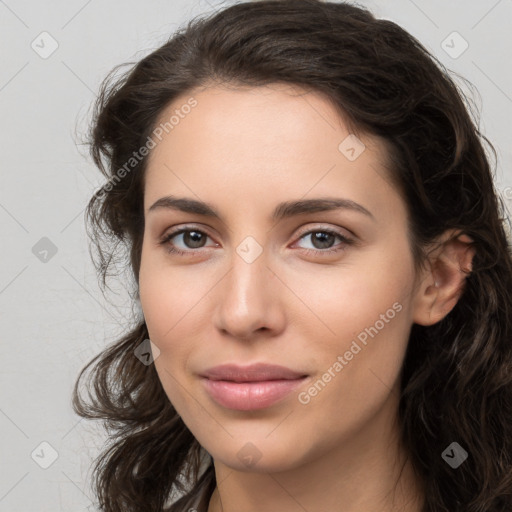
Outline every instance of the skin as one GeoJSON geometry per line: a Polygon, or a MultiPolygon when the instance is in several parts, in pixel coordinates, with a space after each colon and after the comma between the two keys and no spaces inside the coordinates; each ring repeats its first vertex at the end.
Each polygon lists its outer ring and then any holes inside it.
{"type": "Polygon", "coordinates": [[[445,233],[422,273],[416,275],[408,239],[406,205],[389,178],[384,141],[368,135],[358,135],[367,148],[352,162],[337,147],[351,133],[328,101],[320,95],[282,84],[253,88],[224,88],[214,84],[176,99],[162,114],[163,121],[192,96],[199,102],[150,152],[144,191],[145,226],[139,282],[141,303],[152,342],[161,350],[154,363],[165,392],[196,439],[213,457],[218,485],[209,504],[209,512],[317,511],[420,511],[424,493],[400,442],[397,414],[400,372],[412,323],[430,325],[442,319],[458,301],[473,254],[464,236],[453,240],[454,231],[445,233]],[[263,361],[280,364],[309,375],[303,386],[280,402],[263,410],[237,411],[219,406],[205,391],[198,373],[225,362],[246,364],[263,361]],[[324,197],[347,198],[369,210],[374,218],[350,209],[303,214],[273,222],[269,215],[279,202],[324,197]],[[361,332],[373,325],[397,302],[402,308],[352,357],[306,405],[298,400],[298,394],[308,390],[345,354],[361,332]],[[153,202],[168,194],[209,202],[220,213],[222,220],[165,208],[148,211],[153,202]],[[191,245],[181,234],[168,243],[188,253],[184,256],[168,253],[159,240],[174,228],[186,227],[204,232],[202,244],[191,245]],[[250,264],[237,253],[237,247],[250,235],[264,251],[250,264]],[[324,245],[314,244],[313,235],[327,228],[355,241],[348,245],[336,236],[328,237],[324,245]],[[243,446],[258,460],[250,466],[237,456],[243,446]],[[324,254],[327,248],[341,248],[339,252],[324,254]]]}

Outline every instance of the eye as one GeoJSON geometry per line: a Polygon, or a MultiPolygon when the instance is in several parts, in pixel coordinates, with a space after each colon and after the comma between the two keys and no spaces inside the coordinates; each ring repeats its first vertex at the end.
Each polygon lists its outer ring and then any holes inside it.
{"type": "Polygon", "coordinates": [[[346,246],[354,243],[354,240],[350,239],[338,232],[331,229],[323,228],[319,228],[307,231],[300,236],[300,240],[305,240],[309,239],[314,249],[306,248],[303,251],[307,254],[316,256],[325,254],[329,255],[340,252],[346,249],[346,246]],[[341,243],[333,246],[333,244],[336,238],[342,241],[341,243]]]}
{"type": "MultiPolygon", "coordinates": [[[[302,249],[306,254],[315,256],[322,255],[331,255],[345,250],[347,246],[355,243],[355,241],[334,230],[326,228],[319,228],[301,233],[299,240],[305,240],[309,237],[314,249],[306,248],[302,249]],[[333,243],[337,237],[341,243],[333,247],[333,243]]],[[[198,252],[194,250],[208,247],[204,244],[209,237],[204,231],[191,227],[185,227],[169,233],[160,240],[159,244],[164,246],[169,253],[184,256],[190,256],[198,252]],[[182,248],[176,246],[177,241],[182,244],[182,248]]],[[[210,247],[219,246],[215,244],[210,247]]]]}
{"type": "Polygon", "coordinates": [[[183,228],[167,234],[161,239],[159,243],[164,246],[169,253],[184,255],[191,255],[194,251],[194,249],[205,247],[205,243],[208,235],[201,230],[188,227],[190,228],[183,228]],[[181,243],[185,243],[185,248],[190,250],[184,250],[177,247],[175,245],[174,239],[181,240],[181,243]]]}

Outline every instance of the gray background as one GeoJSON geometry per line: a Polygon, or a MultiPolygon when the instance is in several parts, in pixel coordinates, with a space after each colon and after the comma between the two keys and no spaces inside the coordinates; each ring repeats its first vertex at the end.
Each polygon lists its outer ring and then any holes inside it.
{"type": "MultiPolygon", "coordinates": [[[[2,241],[0,280],[1,358],[0,380],[0,511],[93,511],[90,486],[91,466],[105,439],[100,427],[78,418],[69,407],[72,387],[81,367],[122,332],[132,311],[128,294],[121,288],[112,305],[101,295],[88,252],[83,213],[87,201],[102,179],[87,157],[85,147],[76,145],[87,124],[89,110],[102,78],[117,63],[138,60],[160,45],[177,27],[193,16],[222,6],[213,0],[156,0],[115,2],[111,0],[26,1],[0,0],[0,41],[3,61],[0,70],[0,127],[2,151],[0,165],[0,234],[2,241]],[[58,457],[46,470],[42,466],[52,463],[52,448],[58,457]],[[45,56],[55,44],[59,46],[51,56],[45,56]]],[[[405,0],[358,2],[371,8],[377,16],[393,20],[411,32],[450,69],[470,80],[479,92],[473,98],[481,113],[480,130],[493,142],[499,154],[495,183],[508,204],[512,204],[510,125],[512,110],[511,0],[445,1],[405,0]],[[470,45],[460,56],[463,40],[449,35],[456,31],[470,45]],[[444,49],[452,45],[451,56],[444,49]]]]}

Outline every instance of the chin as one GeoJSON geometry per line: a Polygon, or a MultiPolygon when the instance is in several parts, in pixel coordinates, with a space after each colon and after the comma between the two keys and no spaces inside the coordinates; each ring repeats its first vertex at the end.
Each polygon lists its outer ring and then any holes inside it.
{"type": "Polygon", "coordinates": [[[252,437],[248,434],[243,436],[243,440],[234,439],[224,445],[216,444],[214,450],[210,451],[206,445],[205,447],[216,462],[220,462],[233,470],[244,472],[259,473],[274,473],[290,470],[301,465],[304,461],[305,454],[297,450],[296,446],[291,446],[283,445],[283,437],[276,437],[272,440],[264,439],[268,432],[260,438],[256,436],[252,437]]]}

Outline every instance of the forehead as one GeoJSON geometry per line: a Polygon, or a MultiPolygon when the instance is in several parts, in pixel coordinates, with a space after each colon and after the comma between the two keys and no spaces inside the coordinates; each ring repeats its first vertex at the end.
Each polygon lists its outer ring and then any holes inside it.
{"type": "MultiPolygon", "coordinates": [[[[337,139],[341,135],[349,135],[350,131],[341,111],[337,111],[331,101],[319,92],[307,91],[295,85],[278,83],[257,87],[239,87],[214,85],[197,89],[176,98],[162,112],[156,124],[165,131],[160,138],[168,139],[169,144],[178,145],[181,139],[193,137],[204,146],[212,140],[216,146],[223,143],[228,144],[250,137],[256,153],[261,148],[286,149],[288,143],[313,139],[315,134],[324,137],[327,145],[332,135],[337,139]],[[168,137],[172,131],[173,137],[168,137]]],[[[236,152],[237,146],[230,145],[230,150],[236,152]]],[[[157,147],[153,155],[160,153],[157,147]]]]}
{"type": "Polygon", "coordinates": [[[351,133],[349,127],[328,99],[319,93],[311,92],[286,84],[273,84],[268,86],[239,88],[215,86],[194,90],[177,98],[164,109],[156,126],[167,126],[149,157],[145,180],[145,207],[170,190],[191,196],[220,191],[228,195],[230,190],[239,193],[244,190],[254,198],[265,199],[280,190],[297,198],[315,190],[326,196],[331,189],[343,189],[359,196],[361,200],[390,180],[386,167],[387,155],[385,144],[377,137],[351,133]],[[184,105],[194,105],[191,109],[184,105]]]}

